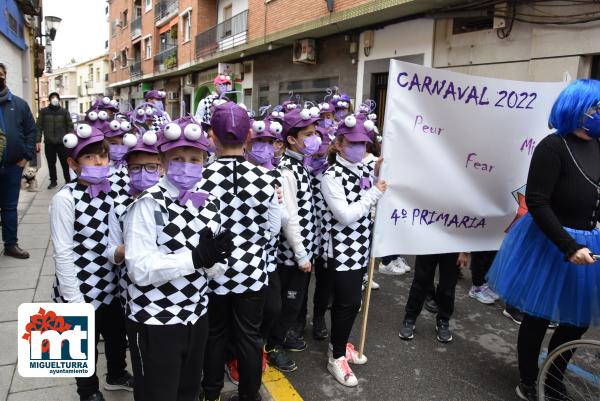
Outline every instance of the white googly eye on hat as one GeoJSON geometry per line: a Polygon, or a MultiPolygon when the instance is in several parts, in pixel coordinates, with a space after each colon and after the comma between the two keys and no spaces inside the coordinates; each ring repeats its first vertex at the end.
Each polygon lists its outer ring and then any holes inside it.
{"type": "Polygon", "coordinates": [[[303,120],[307,120],[311,118],[311,114],[309,109],[303,109],[300,111],[300,115],[303,120]]]}
{"type": "Polygon", "coordinates": [[[148,130],[143,134],[142,139],[144,144],[148,146],[151,146],[155,145],[158,139],[156,132],[157,131],[152,130],[148,130]]]}
{"type": "Polygon", "coordinates": [[[138,114],[136,115],[143,116],[145,113],[144,109],[140,108],[138,109],[137,109],[136,113],[138,114]]]}
{"type": "Polygon", "coordinates": [[[371,120],[375,121],[377,119],[377,115],[374,113],[372,113],[368,115],[368,119],[371,120]]]}
{"type": "Polygon", "coordinates": [[[279,134],[282,132],[283,128],[281,124],[279,122],[275,121],[273,122],[271,122],[269,129],[271,133],[275,134],[279,134]]]}
{"type": "Polygon", "coordinates": [[[109,117],[107,112],[103,110],[102,110],[98,112],[98,117],[100,120],[104,120],[104,121],[108,119],[108,117],[109,117]]]}
{"type": "Polygon", "coordinates": [[[340,97],[340,95],[336,94],[331,97],[334,99],[339,99],[340,97]]]}
{"type": "Polygon", "coordinates": [[[283,112],[279,112],[279,118],[283,119],[285,115],[285,113],[283,112]]]}
{"type": "Polygon", "coordinates": [[[181,128],[178,124],[174,123],[168,123],[164,128],[164,134],[167,140],[175,140],[179,138],[181,134],[181,128]]]}
{"type": "Polygon", "coordinates": [[[102,99],[102,103],[106,105],[109,105],[111,103],[111,99],[109,97],[105,97],[102,99]]]}
{"type": "Polygon", "coordinates": [[[373,130],[375,126],[374,122],[370,120],[366,120],[364,123],[364,126],[365,130],[370,131],[368,132],[373,131],[373,130]]]}
{"type": "Polygon", "coordinates": [[[316,137],[317,141],[319,144],[320,146],[322,143],[323,142],[321,137],[317,135],[316,137]]]}
{"type": "Polygon", "coordinates": [[[230,81],[231,79],[231,78],[228,74],[226,77],[225,75],[225,80],[226,80],[230,81]]]}
{"type": "Polygon", "coordinates": [[[356,126],[357,121],[354,115],[350,115],[346,117],[345,116],[344,123],[346,126],[347,127],[351,128],[356,126]]]}
{"type": "Polygon", "coordinates": [[[131,128],[131,123],[128,121],[122,121],[120,124],[120,126],[121,130],[126,131],[130,131],[132,127],[131,128]]]}
{"type": "Polygon", "coordinates": [[[320,111],[318,107],[312,106],[309,110],[311,117],[316,118],[318,118],[320,113],[320,111]]]}
{"type": "Polygon", "coordinates": [[[376,142],[380,142],[381,143],[383,139],[383,137],[379,135],[378,135],[376,139],[378,141],[376,142]]]}
{"type": "Polygon", "coordinates": [[[166,96],[166,92],[164,91],[158,91],[157,93],[159,97],[164,98],[166,96]]]}
{"type": "Polygon", "coordinates": [[[272,117],[277,118],[279,115],[280,114],[276,111],[273,111],[271,114],[272,117]]]}
{"type": "Polygon", "coordinates": [[[238,105],[245,110],[247,110],[247,106],[245,104],[241,103],[238,105]]]}
{"type": "Polygon", "coordinates": [[[92,133],[92,129],[90,125],[86,124],[78,124],[76,128],[76,132],[79,137],[84,139],[90,137],[92,133]]]}
{"type": "Polygon", "coordinates": [[[130,148],[136,145],[137,143],[137,139],[136,135],[131,133],[128,133],[123,136],[123,145],[124,145],[130,148]]]}
{"type": "Polygon", "coordinates": [[[78,143],[78,139],[76,135],[72,133],[67,133],[63,138],[63,143],[66,148],[72,149],[76,147],[78,143]]]}
{"type": "Polygon", "coordinates": [[[87,113],[87,118],[91,121],[96,121],[98,118],[98,113],[95,111],[91,111],[87,113]]]}
{"type": "Polygon", "coordinates": [[[202,133],[201,127],[197,124],[192,124],[187,125],[184,130],[184,135],[188,140],[195,141],[199,139],[202,133]]]}
{"type": "Polygon", "coordinates": [[[374,126],[374,130],[375,134],[379,135],[379,131],[377,126],[374,126]]]}
{"type": "Polygon", "coordinates": [[[329,110],[329,104],[327,103],[323,103],[325,104],[320,105],[322,110],[329,110]]]}
{"type": "Polygon", "coordinates": [[[116,107],[120,104],[119,103],[118,101],[113,99],[113,100],[110,101],[111,106],[116,107]]]}
{"type": "Polygon", "coordinates": [[[109,124],[111,130],[116,131],[120,129],[121,125],[118,120],[112,120],[109,124]]]}
{"type": "Polygon", "coordinates": [[[254,121],[252,125],[252,128],[254,132],[258,132],[260,133],[265,131],[266,125],[264,121],[254,121]]]}
{"type": "Polygon", "coordinates": [[[226,103],[228,101],[224,99],[216,99],[213,101],[213,105],[218,106],[226,103]]]}
{"type": "Polygon", "coordinates": [[[145,114],[148,115],[152,115],[154,111],[153,111],[152,107],[146,107],[145,110],[145,114]]]}

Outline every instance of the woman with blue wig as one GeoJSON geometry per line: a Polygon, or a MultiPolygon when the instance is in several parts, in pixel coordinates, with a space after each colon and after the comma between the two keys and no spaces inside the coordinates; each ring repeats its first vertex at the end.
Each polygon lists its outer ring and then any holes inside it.
{"type": "MultiPolygon", "coordinates": [[[[508,303],[523,311],[525,315],[519,331],[518,352],[520,382],[516,390],[519,397],[525,400],[537,400],[536,391],[539,352],[550,321],[560,322],[550,341],[548,353],[567,342],[581,338],[591,324],[598,324],[600,320],[600,264],[595,262],[594,255],[600,253],[600,232],[596,227],[600,217],[600,80],[577,80],[563,90],[553,105],[548,123],[557,131],[543,139],[536,148],[532,157],[527,181],[526,198],[529,213],[519,220],[507,235],[488,274],[488,284],[508,303]]],[[[568,361],[564,360],[562,365],[556,365],[550,373],[545,384],[546,395],[558,400],[568,399],[562,379],[568,361]]]]}

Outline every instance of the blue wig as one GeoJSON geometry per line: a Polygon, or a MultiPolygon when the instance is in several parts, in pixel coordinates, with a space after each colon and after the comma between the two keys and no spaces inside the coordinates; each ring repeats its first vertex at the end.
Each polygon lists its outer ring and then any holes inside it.
{"type": "Polygon", "coordinates": [[[549,119],[549,123],[552,128],[556,129],[556,134],[561,135],[566,135],[571,133],[577,129],[582,127],[583,116],[589,109],[597,105],[600,100],[600,81],[589,79],[580,79],[575,81],[568,86],[561,92],[553,105],[549,119]]]}

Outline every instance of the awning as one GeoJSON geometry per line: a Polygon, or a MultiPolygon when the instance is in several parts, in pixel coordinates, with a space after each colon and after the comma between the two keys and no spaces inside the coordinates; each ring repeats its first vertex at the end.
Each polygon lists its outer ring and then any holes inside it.
{"type": "Polygon", "coordinates": [[[162,34],[168,31],[175,25],[178,23],[178,16],[174,16],[172,20],[170,21],[165,25],[159,29],[159,34],[162,34]]]}

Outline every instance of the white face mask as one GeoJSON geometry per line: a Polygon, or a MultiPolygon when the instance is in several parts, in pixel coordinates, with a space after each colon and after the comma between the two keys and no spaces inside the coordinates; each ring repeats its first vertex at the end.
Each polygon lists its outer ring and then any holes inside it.
{"type": "Polygon", "coordinates": [[[56,98],[52,98],[50,102],[52,106],[56,106],[55,107],[59,105],[59,100],[56,98]]]}

